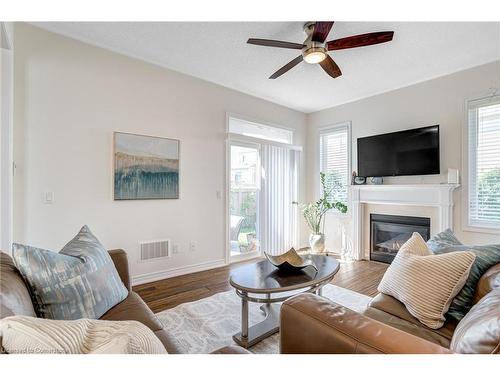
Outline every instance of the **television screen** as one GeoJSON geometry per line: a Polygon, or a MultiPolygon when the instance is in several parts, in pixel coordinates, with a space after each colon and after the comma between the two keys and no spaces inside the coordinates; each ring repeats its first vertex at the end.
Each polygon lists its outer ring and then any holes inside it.
{"type": "Polygon", "coordinates": [[[361,138],[357,139],[358,167],[358,175],[365,177],[373,177],[417,175],[440,174],[439,125],[432,126],[361,138]]]}

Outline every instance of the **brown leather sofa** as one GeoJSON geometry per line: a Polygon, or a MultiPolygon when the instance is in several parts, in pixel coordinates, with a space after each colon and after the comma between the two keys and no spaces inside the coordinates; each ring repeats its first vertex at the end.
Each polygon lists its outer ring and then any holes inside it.
{"type": "MultiPolygon", "coordinates": [[[[122,250],[111,250],[109,253],[124,284],[129,291],[128,297],[123,301],[105,313],[100,319],[117,321],[128,320],[134,320],[142,323],[151,329],[164,345],[168,353],[180,353],[169,334],[163,327],[161,323],[138,294],[131,290],[128,262],[126,253],[122,250]]],[[[9,255],[0,251],[0,318],[15,315],[36,316],[28,290],[23,279],[9,255]]],[[[229,346],[215,351],[214,354],[236,354],[247,353],[246,349],[236,346],[229,346]]]]}
{"type": "Polygon", "coordinates": [[[479,281],[474,296],[475,307],[463,318],[461,325],[469,330],[457,329],[457,321],[447,321],[442,328],[435,330],[426,327],[411,315],[402,303],[388,295],[380,294],[373,298],[363,313],[358,313],[322,297],[312,294],[302,294],[285,301],[281,307],[280,346],[281,353],[295,354],[302,353],[314,354],[327,353],[339,353],[343,354],[366,353],[416,354],[453,353],[453,349],[468,353],[500,353],[500,270],[500,263],[488,270],[479,281]]]}

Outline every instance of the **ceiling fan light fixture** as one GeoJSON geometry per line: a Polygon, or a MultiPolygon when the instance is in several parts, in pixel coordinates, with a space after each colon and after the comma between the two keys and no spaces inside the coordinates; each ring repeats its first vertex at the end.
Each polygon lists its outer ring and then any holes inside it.
{"type": "Polygon", "coordinates": [[[320,47],[313,47],[306,49],[303,53],[303,55],[304,61],[310,64],[316,64],[322,62],[327,56],[326,50],[324,48],[320,47]]]}

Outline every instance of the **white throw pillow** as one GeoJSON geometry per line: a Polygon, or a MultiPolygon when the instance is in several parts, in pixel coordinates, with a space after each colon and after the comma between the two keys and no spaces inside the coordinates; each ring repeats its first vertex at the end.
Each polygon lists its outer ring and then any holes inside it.
{"type": "Polygon", "coordinates": [[[423,324],[434,329],[442,327],[445,321],[444,315],[448,310],[451,302],[464,285],[467,279],[472,265],[476,256],[471,252],[463,251],[434,255],[419,233],[413,233],[412,237],[400,248],[396,256],[384,275],[378,287],[379,292],[392,296],[404,304],[410,313],[423,324]]]}
{"type": "Polygon", "coordinates": [[[82,319],[72,321],[64,320],[52,320],[23,316],[12,316],[0,320],[0,342],[2,351],[11,354],[163,354],[167,353],[162,343],[149,328],[137,321],[113,321],[82,319]]]}

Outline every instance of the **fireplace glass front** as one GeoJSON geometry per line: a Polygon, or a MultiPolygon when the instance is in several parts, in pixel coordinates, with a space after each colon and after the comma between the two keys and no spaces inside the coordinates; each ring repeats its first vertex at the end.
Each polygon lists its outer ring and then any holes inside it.
{"type": "Polygon", "coordinates": [[[430,235],[430,218],[390,215],[370,214],[370,259],[386,263],[391,263],[400,248],[411,236],[413,232],[417,232],[421,234],[423,238],[427,241],[430,235]]]}

